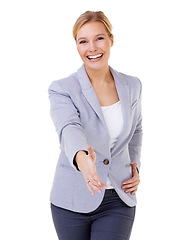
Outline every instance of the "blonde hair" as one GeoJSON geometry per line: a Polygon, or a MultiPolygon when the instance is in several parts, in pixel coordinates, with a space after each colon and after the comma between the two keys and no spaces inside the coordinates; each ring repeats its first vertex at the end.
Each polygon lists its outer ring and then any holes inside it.
{"type": "Polygon", "coordinates": [[[73,36],[76,41],[77,35],[77,34],[80,28],[86,23],[90,22],[99,21],[103,23],[110,38],[112,35],[112,26],[109,20],[102,11],[86,11],[85,13],[81,14],[77,20],[76,21],[73,27],[73,36]]]}

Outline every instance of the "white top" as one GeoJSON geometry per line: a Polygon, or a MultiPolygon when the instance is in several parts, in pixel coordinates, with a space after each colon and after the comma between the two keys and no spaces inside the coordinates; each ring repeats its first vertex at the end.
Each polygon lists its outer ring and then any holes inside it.
{"type": "MultiPolygon", "coordinates": [[[[118,101],[118,102],[112,105],[108,106],[101,106],[101,107],[107,127],[109,132],[110,138],[110,151],[115,144],[123,128],[123,118],[120,101],[118,101]]],[[[106,185],[107,183],[108,189],[114,188],[111,185],[111,183],[109,177],[107,179],[106,185]]]]}

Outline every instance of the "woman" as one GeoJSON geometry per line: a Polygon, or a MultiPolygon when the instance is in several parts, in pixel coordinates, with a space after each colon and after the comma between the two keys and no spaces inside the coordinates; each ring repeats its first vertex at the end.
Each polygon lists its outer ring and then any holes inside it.
{"type": "Polygon", "coordinates": [[[129,240],[135,215],[136,193],[139,183],[140,154],[142,137],[141,118],[141,82],[136,78],[117,72],[108,65],[108,60],[110,56],[110,50],[113,44],[112,26],[103,12],[93,12],[87,11],[78,18],[73,29],[73,34],[79,54],[84,63],[78,71],[66,78],[53,82],[49,88],[49,95],[51,106],[51,116],[58,132],[61,150],[55,174],[51,195],[51,208],[54,223],[59,239],[64,240],[129,240]]]}

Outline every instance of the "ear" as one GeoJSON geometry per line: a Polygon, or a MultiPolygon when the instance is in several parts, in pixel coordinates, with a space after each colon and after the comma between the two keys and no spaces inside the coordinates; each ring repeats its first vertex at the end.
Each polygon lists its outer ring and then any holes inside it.
{"type": "Polygon", "coordinates": [[[112,34],[110,38],[111,42],[111,48],[113,46],[114,42],[114,35],[112,34]]]}

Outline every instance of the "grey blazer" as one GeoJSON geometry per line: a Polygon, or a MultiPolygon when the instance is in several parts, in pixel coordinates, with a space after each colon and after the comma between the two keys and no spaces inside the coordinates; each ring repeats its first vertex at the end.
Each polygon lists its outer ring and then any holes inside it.
{"type": "Polygon", "coordinates": [[[128,206],[136,206],[136,196],[129,193],[125,193],[121,188],[122,182],[132,177],[132,175],[130,163],[136,162],[140,169],[140,157],[142,137],[141,98],[141,83],[138,78],[130,76],[118,72],[109,67],[115,81],[116,87],[121,104],[124,121],[123,130],[116,143],[111,150],[109,144],[110,137],[105,122],[97,96],[93,88],[83,65],[80,69],[75,73],[66,78],[52,82],[48,90],[51,108],[50,113],[58,134],[61,150],[55,173],[50,199],[53,204],[60,207],[77,212],[81,212],[86,213],[95,210],[100,204],[104,195],[104,188],[102,194],[96,192],[95,197],[90,193],[88,189],[82,173],[78,171],[73,162],[75,154],[80,150],[87,150],[87,146],[92,146],[96,154],[96,164],[97,172],[103,183],[105,183],[108,175],[112,184],[120,197],[128,206]]]}

